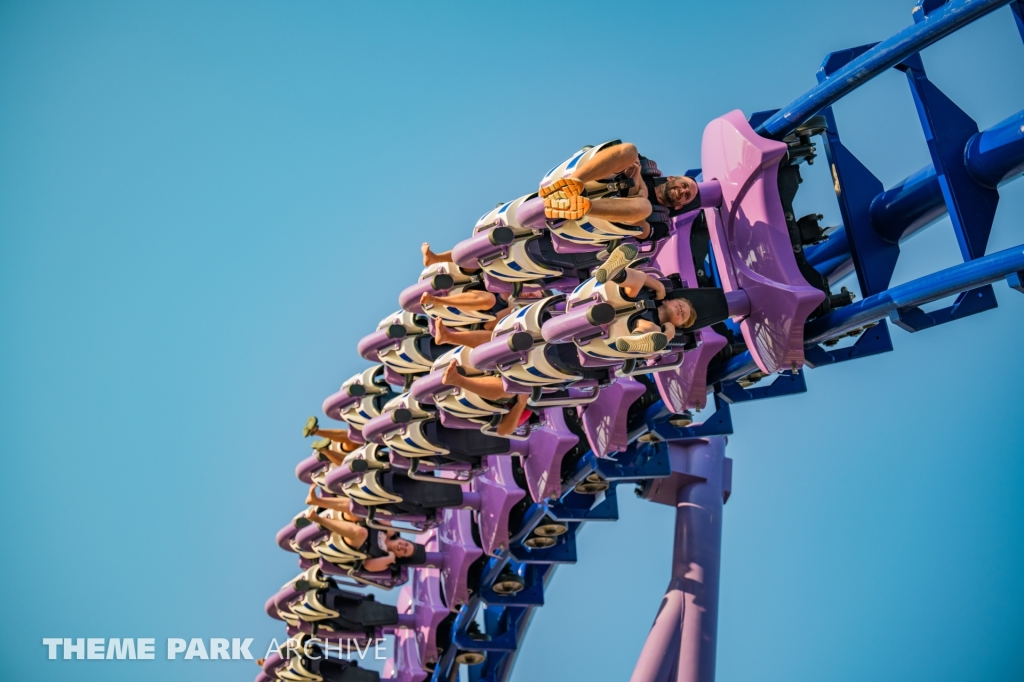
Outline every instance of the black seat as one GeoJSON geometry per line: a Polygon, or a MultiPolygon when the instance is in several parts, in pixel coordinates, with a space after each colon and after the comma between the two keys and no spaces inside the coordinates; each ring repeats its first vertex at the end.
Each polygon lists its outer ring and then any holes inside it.
{"type": "Polygon", "coordinates": [[[449,451],[449,457],[458,461],[472,461],[486,455],[509,453],[509,444],[507,439],[486,434],[474,429],[452,429],[444,426],[437,420],[425,423],[423,432],[431,442],[449,451]]]}

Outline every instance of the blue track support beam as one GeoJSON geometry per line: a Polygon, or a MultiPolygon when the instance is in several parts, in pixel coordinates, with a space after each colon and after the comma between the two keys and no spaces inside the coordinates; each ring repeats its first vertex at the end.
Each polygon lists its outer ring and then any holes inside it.
{"type": "Polygon", "coordinates": [[[960,293],[952,306],[928,313],[917,307],[898,309],[890,313],[890,319],[894,324],[911,333],[919,331],[992,309],[998,306],[991,284],[960,293]]]}
{"type": "Polygon", "coordinates": [[[956,294],[978,288],[1005,278],[1012,273],[1024,270],[1024,244],[952,267],[893,288],[887,291],[851,304],[810,322],[806,326],[806,344],[817,344],[886,317],[895,310],[906,310],[956,294]]]}
{"type": "Polygon", "coordinates": [[[715,405],[715,412],[710,415],[702,422],[692,424],[688,426],[677,426],[670,423],[675,416],[665,408],[664,403],[660,401],[649,407],[645,415],[645,421],[649,431],[655,433],[664,440],[674,440],[700,438],[719,435],[730,435],[734,432],[730,408],[730,401],[721,399],[720,390],[716,390],[714,397],[715,405]]]}
{"type": "Polygon", "coordinates": [[[874,228],[882,238],[891,243],[898,243],[944,216],[946,211],[942,192],[934,166],[928,166],[909,176],[873,199],[871,206],[871,221],[874,228]]]}
{"type": "Polygon", "coordinates": [[[990,128],[973,136],[968,143],[964,155],[967,170],[977,183],[985,187],[995,189],[1006,182],[1024,173],[1024,111],[1020,111],[990,128]]]}
{"type": "Polygon", "coordinates": [[[951,0],[927,13],[927,5],[919,11],[915,7],[915,23],[869,49],[838,70],[829,78],[808,91],[767,120],[756,129],[759,134],[776,139],[782,139],[815,114],[881,73],[965,25],[1007,4],[1011,0],[951,0]]]}
{"type": "Polygon", "coordinates": [[[727,362],[709,367],[708,376],[708,381],[709,385],[713,385],[743,377],[756,369],[756,366],[748,350],[729,359],[727,362]]]}
{"type": "Polygon", "coordinates": [[[631,481],[668,476],[671,472],[667,450],[656,444],[634,444],[629,447],[625,453],[620,453],[617,459],[603,458],[595,458],[593,469],[608,481],[631,481]]]}
{"type": "Polygon", "coordinates": [[[518,625],[529,607],[506,606],[489,608],[484,611],[485,629],[490,639],[474,639],[464,630],[468,623],[463,621],[465,616],[468,612],[461,613],[456,619],[453,629],[452,640],[459,649],[471,651],[500,652],[515,651],[518,645],[518,625]]]}
{"type": "Polygon", "coordinates": [[[805,362],[809,367],[814,368],[892,351],[893,346],[889,329],[886,320],[881,320],[878,324],[863,331],[853,345],[843,348],[831,350],[825,348],[820,345],[810,345],[805,348],[805,362]]]}
{"type": "Polygon", "coordinates": [[[920,55],[914,55],[896,67],[907,74],[946,209],[951,219],[964,260],[970,260],[984,255],[999,199],[998,191],[981,185],[968,172],[965,161],[965,151],[979,132],[976,122],[954,103],[928,79],[920,55]]]}
{"type": "MultiPolygon", "coordinates": [[[[912,308],[1007,278],[1013,285],[1012,274],[1024,270],[1024,244],[940,271],[846,306],[808,323],[805,329],[805,349],[888,317],[895,310],[912,308]]],[[[749,353],[744,351],[727,362],[710,368],[708,378],[710,384],[736,379],[752,372],[756,367],[749,353]]]]}
{"type": "Polygon", "coordinates": [[[506,606],[510,605],[525,606],[542,606],[544,602],[544,576],[549,569],[549,565],[535,564],[514,564],[514,571],[523,578],[524,588],[514,594],[497,594],[488,586],[481,589],[480,597],[488,605],[506,606]]]}
{"type": "Polygon", "coordinates": [[[547,504],[547,515],[555,521],[565,522],[574,521],[613,521],[618,520],[618,510],[616,486],[612,485],[608,490],[596,495],[592,495],[570,492],[563,496],[561,500],[547,504]]]}
{"type": "Polygon", "coordinates": [[[1024,0],[1018,0],[1010,5],[1014,16],[1017,27],[1023,42],[1024,40],[1024,0]]]}
{"type": "MultiPolygon", "coordinates": [[[[934,165],[916,172],[872,199],[870,213],[872,226],[885,242],[897,244],[945,215],[947,207],[934,165]]],[[[1012,181],[1024,174],[1024,111],[1020,111],[972,137],[963,153],[967,170],[978,183],[986,187],[995,188],[1012,181]]],[[[808,247],[805,251],[808,262],[820,272],[831,279],[837,274],[843,275],[850,271],[852,250],[849,243],[848,229],[844,226],[830,235],[829,240],[819,245],[808,247]]]]}
{"type": "MultiPolygon", "coordinates": [[[[863,295],[868,296],[887,290],[900,253],[899,245],[883,239],[873,227],[870,214],[871,202],[885,190],[881,183],[843,144],[840,139],[832,108],[828,107],[822,112],[828,124],[824,136],[826,156],[833,176],[833,181],[845,229],[844,236],[847,241],[863,295]]],[[[834,55],[830,55],[825,59],[826,65],[834,55]]]]}
{"type": "Polygon", "coordinates": [[[728,403],[733,404],[740,402],[793,395],[807,392],[806,380],[804,373],[793,373],[790,369],[779,373],[774,382],[767,386],[745,388],[734,382],[727,382],[716,387],[716,396],[728,403]]]}
{"type": "Polygon", "coordinates": [[[1010,287],[1024,294],[1024,272],[1015,272],[1007,276],[1007,281],[1010,287]]]}
{"type": "MultiPolygon", "coordinates": [[[[487,658],[484,663],[474,666],[468,666],[468,682],[495,682],[505,679],[505,675],[504,670],[509,667],[508,660],[512,656],[511,652],[489,652],[487,658]]],[[[448,677],[439,677],[435,674],[433,679],[437,682],[447,682],[448,677]]]]}
{"type": "Polygon", "coordinates": [[[552,547],[533,549],[526,547],[520,542],[512,542],[510,548],[510,554],[519,562],[525,564],[567,564],[576,563],[577,558],[575,534],[578,523],[569,523],[567,527],[567,532],[555,538],[556,542],[552,547]]]}

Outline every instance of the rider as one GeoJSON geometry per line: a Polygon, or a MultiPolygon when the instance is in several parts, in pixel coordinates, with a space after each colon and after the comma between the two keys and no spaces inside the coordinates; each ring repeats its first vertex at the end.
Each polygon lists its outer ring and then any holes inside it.
{"type": "Polygon", "coordinates": [[[688,299],[682,296],[692,291],[684,289],[675,290],[669,295],[663,282],[648,273],[628,267],[636,257],[638,251],[636,246],[628,244],[617,247],[605,265],[595,273],[595,278],[599,283],[610,282],[617,286],[621,295],[628,300],[636,300],[646,288],[652,293],[655,304],[654,309],[644,308],[632,314],[629,321],[630,335],[616,339],[616,348],[623,352],[651,353],[663,350],[680,329],[691,327],[697,320],[697,311],[688,299]]]}
{"type": "Polygon", "coordinates": [[[341,520],[326,518],[320,515],[313,509],[307,510],[305,517],[327,530],[340,536],[349,547],[367,556],[362,565],[363,569],[372,573],[385,571],[393,565],[419,565],[425,563],[425,546],[406,541],[395,530],[385,531],[367,527],[361,523],[344,518],[353,518],[340,508],[349,501],[338,502],[338,507],[332,507],[328,498],[320,498],[321,505],[330,508],[337,508],[344,513],[341,520]]]}
{"type": "Polygon", "coordinates": [[[504,414],[495,429],[496,433],[501,436],[507,436],[532,416],[532,412],[526,409],[528,396],[524,394],[511,394],[505,390],[501,377],[496,375],[474,376],[466,376],[461,373],[457,361],[453,358],[443,373],[442,380],[443,384],[456,387],[476,394],[487,400],[508,406],[508,412],[504,414]]]}
{"type": "Polygon", "coordinates": [[[585,216],[643,228],[639,238],[648,240],[652,235],[652,227],[648,221],[657,205],[674,212],[690,205],[699,197],[696,180],[687,176],[649,177],[642,174],[642,159],[635,145],[616,141],[593,148],[584,154],[574,168],[562,177],[546,177],[538,191],[545,204],[545,215],[550,219],[578,220],[585,216]],[[618,190],[617,194],[591,198],[584,186],[589,182],[614,183],[618,177],[626,181],[618,184],[632,185],[618,190]]]}

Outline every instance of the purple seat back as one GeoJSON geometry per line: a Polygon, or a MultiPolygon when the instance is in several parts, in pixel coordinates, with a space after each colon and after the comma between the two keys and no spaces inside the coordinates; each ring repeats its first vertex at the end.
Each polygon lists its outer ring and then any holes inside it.
{"type": "Polygon", "coordinates": [[[544,408],[541,419],[543,426],[532,433],[529,440],[530,447],[528,456],[524,457],[523,464],[530,494],[534,500],[557,499],[561,493],[561,466],[563,457],[579,442],[578,437],[572,433],[566,424],[562,407],[544,408]]]}
{"type": "MultiPolygon", "coordinates": [[[[394,661],[391,667],[392,671],[392,677],[384,678],[395,682],[425,682],[431,675],[424,669],[419,654],[419,648],[417,644],[415,631],[407,630],[401,630],[395,635],[394,661]]],[[[387,672],[387,664],[384,668],[387,672]]]]}
{"type": "Polygon", "coordinates": [[[562,315],[555,316],[544,322],[541,330],[542,336],[546,342],[555,344],[571,342],[575,339],[595,333],[599,330],[607,333],[607,325],[613,320],[615,315],[614,310],[610,304],[600,301],[584,301],[579,303],[562,315]]]}
{"type": "Polygon", "coordinates": [[[432,295],[440,295],[446,290],[441,290],[435,289],[432,285],[432,278],[427,278],[405,288],[399,295],[399,304],[406,311],[417,314],[425,313],[419,303],[419,301],[423,293],[428,293],[432,295]]]}
{"type": "Polygon", "coordinates": [[[483,553],[473,540],[472,531],[472,514],[469,510],[459,509],[444,509],[442,516],[442,520],[439,530],[439,539],[444,556],[443,566],[441,570],[442,591],[446,603],[451,610],[457,610],[469,600],[468,572],[470,567],[483,553]]]}
{"type": "MultiPolygon", "coordinates": [[[[513,334],[505,334],[498,337],[473,349],[469,355],[469,360],[472,365],[484,371],[493,371],[499,366],[504,366],[516,362],[520,363],[525,362],[532,344],[528,347],[520,349],[511,347],[513,334]]],[[[523,334],[518,337],[518,340],[528,339],[527,335],[523,334]]]]}
{"type": "Polygon", "coordinates": [[[283,620],[278,613],[277,601],[284,591],[285,588],[283,588],[266,600],[264,608],[267,615],[276,620],[283,620]]]}
{"type": "Polygon", "coordinates": [[[547,229],[547,219],[544,212],[545,208],[543,199],[539,197],[535,197],[522,203],[515,211],[515,221],[525,228],[534,229],[547,229]]]}
{"type": "Polygon", "coordinates": [[[369,420],[364,426],[362,430],[364,438],[368,441],[382,444],[384,436],[402,428],[403,424],[395,422],[395,412],[387,412],[369,420]]]}
{"type": "Polygon", "coordinates": [[[332,419],[339,421],[343,421],[340,413],[361,400],[362,396],[355,396],[349,395],[347,388],[343,388],[325,399],[322,405],[322,410],[325,415],[332,419]]]}
{"type": "MultiPolygon", "coordinates": [[[[452,250],[452,258],[457,265],[464,269],[475,270],[480,268],[480,259],[485,259],[508,256],[508,242],[495,243],[492,234],[495,228],[490,228],[480,231],[473,236],[458,243],[452,250]]],[[[508,228],[500,227],[505,234],[509,235],[508,228]]]]}
{"type": "MultiPolygon", "coordinates": [[[[726,339],[712,329],[708,327],[695,332],[698,348],[685,354],[681,365],[676,369],[655,373],[654,377],[660,395],[668,408],[675,413],[681,413],[688,409],[705,407],[707,399],[707,369],[712,359],[727,343],[726,339]]],[[[665,240],[653,261],[654,266],[666,274],[677,273],[686,287],[696,287],[698,282],[690,246],[690,236],[693,222],[698,215],[697,210],[672,218],[672,235],[665,240]]]]}
{"type": "Polygon", "coordinates": [[[630,377],[620,377],[614,383],[601,389],[598,399],[588,405],[577,408],[582,419],[583,427],[594,454],[600,457],[605,457],[612,453],[625,451],[629,444],[627,432],[627,412],[630,405],[646,391],[644,386],[630,377]]]}
{"type": "Polygon", "coordinates": [[[437,648],[437,627],[451,613],[441,598],[439,570],[421,568],[413,572],[411,583],[412,612],[415,618],[416,641],[419,645],[420,660],[429,665],[435,663],[438,657],[437,648]]]}
{"type": "Polygon", "coordinates": [[[475,478],[473,482],[473,489],[481,495],[481,509],[479,513],[479,522],[482,548],[486,554],[492,555],[498,550],[507,550],[509,546],[509,529],[508,524],[510,510],[527,494],[514,481],[511,458],[507,456],[496,456],[492,455],[484,458],[485,473],[475,478]]]}

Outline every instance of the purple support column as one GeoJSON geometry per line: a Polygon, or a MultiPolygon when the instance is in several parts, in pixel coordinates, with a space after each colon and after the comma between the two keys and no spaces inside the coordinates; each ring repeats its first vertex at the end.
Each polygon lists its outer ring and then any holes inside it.
{"type": "Polygon", "coordinates": [[[731,490],[731,461],[725,457],[725,437],[675,442],[668,444],[673,474],[667,478],[654,480],[643,496],[650,501],[677,506],[672,577],[650,632],[632,676],[630,682],[713,682],[715,675],[718,597],[723,505],[731,490]]]}

